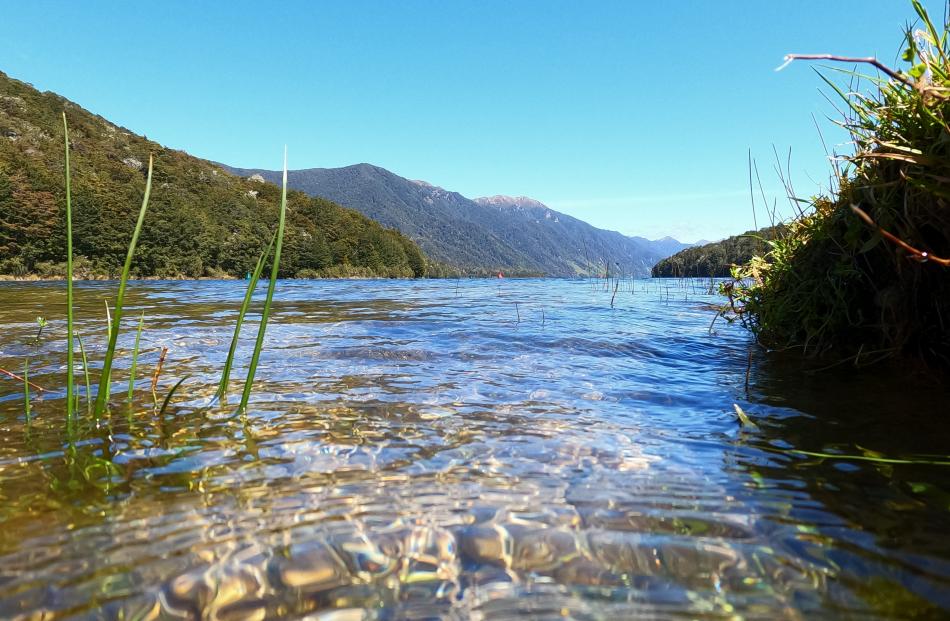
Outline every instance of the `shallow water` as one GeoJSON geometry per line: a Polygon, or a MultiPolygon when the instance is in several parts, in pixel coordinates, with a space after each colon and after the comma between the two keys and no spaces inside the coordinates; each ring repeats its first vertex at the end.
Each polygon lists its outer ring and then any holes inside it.
{"type": "MultiPolygon", "coordinates": [[[[92,422],[81,402],[78,427],[67,433],[63,409],[64,329],[62,283],[0,283],[0,367],[19,373],[30,355],[30,379],[51,391],[33,395],[32,421],[24,420],[22,384],[0,376],[0,618],[249,619],[606,618],[703,619],[940,618],[950,614],[950,466],[946,390],[924,388],[890,373],[856,377],[845,371],[810,375],[753,351],[747,332],[720,321],[710,330],[712,296],[701,281],[625,282],[613,301],[601,282],[547,280],[443,281],[282,281],[247,416],[233,415],[257,323],[247,323],[231,387],[231,407],[211,403],[245,284],[240,282],[147,282],[132,286],[113,379],[114,403],[109,421],[92,422]],[[133,406],[124,401],[135,324],[141,310],[147,316],[133,406]],[[162,346],[170,350],[159,380],[158,403],[178,379],[188,376],[162,417],[153,405],[151,378],[162,346]],[[732,404],[742,407],[758,426],[740,427],[732,404]],[[38,314],[51,320],[38,343],[32,343],[38,314]]],[[[104,300],[113,295],[114,282],[78,285],[79,322],[95,380],[104,342],[104,300]]]]}

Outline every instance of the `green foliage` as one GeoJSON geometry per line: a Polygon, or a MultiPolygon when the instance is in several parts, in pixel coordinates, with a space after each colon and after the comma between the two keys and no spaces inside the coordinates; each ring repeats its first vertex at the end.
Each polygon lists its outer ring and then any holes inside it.
{"type": "MultiPolygon", "coordinates": [[[[72,230],[75,240],[76,278],[116,278],[120,274],[145,184],[145,171],[150,153],[154,155],[155,178],[146,226],[142,230],[130,275],[135,278],[245,277],[270,239],[279,209],[280,189],[274,185],[235,177],[217,165],[162,146],[112,124],[52,93],[43,93],[0,72],[0,274],[19,276],[66,277],[64,153],[58,138],[63,127],[61,112],[65,109],[70,123],[72,230]]],[[[279,277],[293,277],[305,270],[309,275],[358,270],[374,277],[417,277],[425,274],[425,261],[416,245],[401,234],[327,200],[310,198],[299,192],[288,193],[286,239],[279,277]]]]}
{"type": "Polygon", "coordinates": [[[843,94],[851,111],[842,124],[851,132],[856,148],[840,175],[840,186],[835,196],[813,198],[810,212],[790,225],[787,234],[772,242],[769,251],[735,272],[736,281],[728,286],[738,315],[764,345],[775,348],[797,347],[812,355],[829,354],[861,364],[900,353],[941,366],[950,366],[950,260],[950,190],[950,63],[948,59],[947,28],[938,34],[918,1],[913,5],[924,21],[925,29],[905,33],[908,44],[902,58],[912,66],[908,73],[885,71],[890,79],[873,79],[874,92],[869,94],[843,94]]]}
{"type": "Polygon", "coordinates": [[[657,263],[651,270],[652,277],[729,277],[733,266],[746,264],[755,256],[768,252],[768,242],[782,235],[784,228],[783,224],[754,231],[749,231],[741,235],[733,236],[721,241],[685,249],[657,263]]]}

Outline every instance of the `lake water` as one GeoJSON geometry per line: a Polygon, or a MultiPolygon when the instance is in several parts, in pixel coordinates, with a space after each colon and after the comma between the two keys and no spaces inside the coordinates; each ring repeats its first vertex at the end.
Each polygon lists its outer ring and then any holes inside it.
{"type": "MultiPolygon", "coordinates": [[[[49,392],[33,395],[32,422],[26,425],[21,383],[0,376],[0,618],[219,619],[704,619],[941,618],[950,615],[950,450],[948,393],[887,372],[857,376],[843,366],[810,376],[753,348],[745,330],[719,320],[710,331],[711,303],[722,302],[701,281],[625,281],[615,295],[600,282],[551,280],[281,281],[250,408],[244,417],[233,413],[257,325],[247,322],[232,382],[230,406],[211,403],[244,289],[243,282],[153,282],[132,284],[116,368],[111,418],[96,425],[81,402],[78,428],[67,434],[63,396],[63,283],[0,283],[0,367],[19,374],[30,355],[30,379],[49,392]],[[124,400],[134,327],[141,310],[146,316],[134,402],[124,400]],[[162,346],[169,350],[158,384],[158,403],[179,378],[188,377],[160,416],[149,387],[162,346]],[[32,343],[38,314],[51,320],[38,343],[32,343]],[[733,404],[744,409],[757,426],[741,426],[733,404]]],[[[78,285],[79,326],[95,380],[104,342],[104,301],[114,295],[114,282],[78,285]]]]}

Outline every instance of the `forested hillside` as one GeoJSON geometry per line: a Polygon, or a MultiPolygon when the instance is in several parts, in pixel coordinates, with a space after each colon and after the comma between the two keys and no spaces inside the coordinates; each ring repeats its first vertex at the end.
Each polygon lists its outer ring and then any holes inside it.
{"type": "Polygon", "coordinates": [[[754,231],[751,231],[716,242],[688,248],[658,262],[652,269],[652,277],[728,277],[732,266],[746,264],[754,255],[761,255],[768,251],[767,241],[776,238],[784,229],[783,224],[754,231]]]}
{"type": "MultiPolygon", "coordinates": [[[[154,156],[153,189],[133,268],[136,277],[209,277],[242,276],[251,268],[276,226],[280,189],[271,183],[234,177],[215,164],[163,146],[114,124],[53,93],[43,93],[0,72],[0,274],[19,276],[34,275],[53,277],[61,275],[65,258],[63,113],[64,109],[70,126],[75,251],[78,277],[110,277],[120,270],[144,189],[149,154],[154,156]]],[[[281,276],[374,276],[407,277],[424,275],[427,262],[418,247],[402,234],[385,228],[357,212],[297,191],[288,193],[288,221],[281,264],[281,276]]]]}

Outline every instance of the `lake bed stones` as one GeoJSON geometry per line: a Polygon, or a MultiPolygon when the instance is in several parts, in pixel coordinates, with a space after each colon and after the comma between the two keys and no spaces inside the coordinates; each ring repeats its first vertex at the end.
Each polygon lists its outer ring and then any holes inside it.
{"type": "Polygon", "coordinates": [[[207,568],[196,569],[182,574],[168,581],[160,591],[159,598],[163,614],[188,618],[205,618],[217,621],[227,621],[241,619],[258,620],[266,617],[265,584],[257,567],[240,564],[226,564],[207,568]]]}
{"type": "Polygon", "coordinates": [[[305,595],[323,592],[348,584],[353,580],[349,567],[333,547],[324,542],[314,542],[306,545],[293,546],[286,557],[275,557],[268,572],[272,581],[277,587],[305,595]]]}

